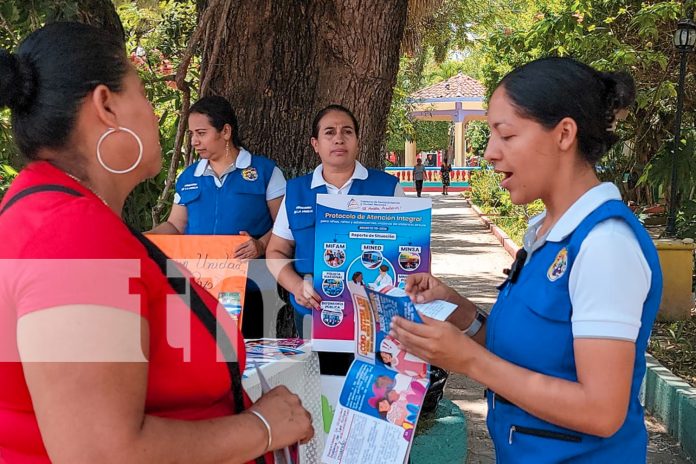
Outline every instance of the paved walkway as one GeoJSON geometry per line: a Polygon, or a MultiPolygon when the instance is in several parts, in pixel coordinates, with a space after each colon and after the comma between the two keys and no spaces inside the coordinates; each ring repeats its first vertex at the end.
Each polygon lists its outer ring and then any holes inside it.
{"type": "MultiPolygon", "coordinates": [[[[483,308],[490,309],[497,295],[495,286],[503,280],[502,270],[511,264],[512,259],[493,236],[482,224],[464,200],[456,195],[444,196],[433,193],[423,193],[433,199],[433,225],[432,229],[433,273],[483,308]]],[[[448,381],[446,396],[454,401],[468,417],[469,443],[468,463],[486,464],[495,462],[495,456],[485,424],[486,404],[483,398],[483,386],[461,375],[454,374],[448,381]]],[[[648,462],[652,464],[686,464],[691,462],[681,454],[678,446],[659,423],[649,418],[650,441],[648,462]]]]}

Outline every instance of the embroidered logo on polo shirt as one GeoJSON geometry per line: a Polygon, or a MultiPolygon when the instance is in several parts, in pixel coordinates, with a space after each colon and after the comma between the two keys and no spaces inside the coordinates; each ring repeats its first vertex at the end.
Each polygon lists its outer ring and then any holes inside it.
{"type": "Polygon", "coordinates": [[[568,256],[567,248],[564,248],[560,250],[547,272],[547,278],[552,282],[557,280],[564,275],[567,269],[568,261],[568,256]]]}
{"type": "Polygon", "coordinates": [[[251,181],[256,181],[258,178],[258,174],[257,170],[253,167],[247,167],[249,168],[245,168],[242,172],[242,177],[244,180],[251,181]]]}

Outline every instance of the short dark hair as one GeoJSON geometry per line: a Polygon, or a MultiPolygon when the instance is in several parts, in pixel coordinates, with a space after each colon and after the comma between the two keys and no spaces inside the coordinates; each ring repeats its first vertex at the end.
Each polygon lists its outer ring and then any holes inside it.
{"type": "Polygon", "coordinates": [[[353,123],[355,131],[356,136],[359,136],[359,126],[358,122],[356,118],[350,110],[343,106],[338,104],[332,104],[325,107],[318,112],[315,116],[312,125],[312,137],[318,138],[319,134],[319,125],[322,118],[328,113],[332,111],[337,111],[342,112],[348,115],[351,119],[353,123]]]}
{"type": "Polygon", "coordinates": [[[126,55],[125,46],[119,36],[86,24],[71,22],[57,22],[46,25],[27,36],[18,47],[16,54],[0,49],[0,108],[9,107],[12,113],[12,125],[15,142],[21,153],[29,159],[35,159],[38,150],[45,147],[59,149],[65,146],[75,125],[78,107],[86,95],[99,85],[106,85],[112,92],[122,91],[123,79],[130,67],[126,55]]]}
{"type": "Polygon", "coordinates": [[[387,265],[382,264],[381,266],[380,264],[379,270],[383,272],[387,272],[389,268],[387,265]]]}
{"type": "Polygon", "coordinates": [[[551,57],[533,61],[514,70],[505,76],[499,84],[505,91],[521,115],[533,119],[548,129],[555,127],[563,118],[570,117],[575,121],[578,127],[577,137],[580,151],[586,160],[594,166],[618,139],[612,128],[617,111],[628,108],[635,100],[635,85],[632,77],[624,72],[600,72],[589,66],[567,57],[551,57]]]}
{"type": "Polygon", "coordinates": [[[200,99],[190,107],[189,114],[195,113],[207,116],[212,126],[219,131],[223,130],[225,125],[230,124],[232,131],[232,143],[237,148],[241,148],[242,144],[237,120],[235,112],[230,103],[226,98],[219,96],[208,96],[200,99]]]}

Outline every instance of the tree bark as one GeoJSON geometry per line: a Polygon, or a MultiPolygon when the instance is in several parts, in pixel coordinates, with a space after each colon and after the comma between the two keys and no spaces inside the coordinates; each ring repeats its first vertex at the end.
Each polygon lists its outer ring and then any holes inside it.
{"type": "Polygon", "coordinates": [[[125,31],[113,3],[109,0],[76,0],[76,16],[69,15],[66,10],[58,9],[52,19],[56,21],[76,21],[102,28],[116,35],[125,43],[125,31]]]}
{"type": "MultiPolygon", "coordinates": [[[[220,12],[205,31],[202,50],[202,82],[208,83],[202,90],[203,95],[214,94],[223,95],[230,100],[238,116],[241,137],[246,147],[253,152],[267,155],[278,163],[288,177],[306,173],[318,164],[319,160],[310,145],[312,119],[318,110],[331,103],[339,103],[351,109],[360,123],[361,161],[370,167],[383,167],[381,148],[398,67],[400,47],[407,15],[407,0],[362,1],[358,0],[229,0],[229,9],[220,12]]],[[[209,2],[200,1],[199,12],[206,8],[209,2]]]]}

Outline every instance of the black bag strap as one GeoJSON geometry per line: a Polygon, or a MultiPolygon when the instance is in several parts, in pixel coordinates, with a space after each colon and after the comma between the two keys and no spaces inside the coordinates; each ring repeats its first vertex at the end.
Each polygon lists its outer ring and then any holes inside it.
{"type": "MultiPolygon", "coordinates": [[[[218,345],[224,356],[231,381],[231,388],[234,401],[235,410],[237,414],[245,410],[241,376],[239,368],[239,364],[236,360],[237,353],[230,339],[211,311],[207,307],[197,292],[188,286],[187,278],[181,272],[177,266],[172,266],[169,273],[176,273],[173,277],[168,275],[167,263],[169,258],[155,245],[141,233],[128,226],[130,231],[146,249],[150,258],[157,264],[161,271],[167,278],[170,285],[183,299],[186,294],[190,295],[190,308],[202,323],[218,345]]],[[[14,195],[0,210],[0,216],[20,200],[32,194],[43,192],[59,192],[78,197],[85,196],[73,188],[55,184],[45,184],[27,188],[14,195]]],[[[261,456],[254,461],[258,464],[266,464],[265,456],[261,456]]]]}
{"type": "Polygon", "coordinates": [[[65,186],[52,184],[46,184],[44,185],[39,185],[27,188],[14,195],[0,210],[0,215],[1,215],[17,202],[27,196],[41,192],[60,192],[82,198],[83,194],[71,188],[65,186]]]}

